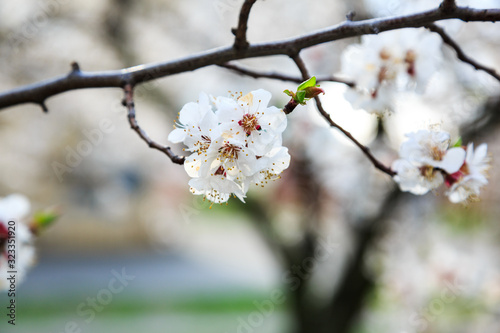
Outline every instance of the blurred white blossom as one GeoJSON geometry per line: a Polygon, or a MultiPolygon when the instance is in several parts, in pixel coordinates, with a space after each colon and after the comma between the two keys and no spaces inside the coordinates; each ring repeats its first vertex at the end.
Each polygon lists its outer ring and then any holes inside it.
{"type": "Polygon", "coordinates": [[[490,159],[487,153],[487,144],[482,144],[474,150],[473,143],[470,143],[467,148],[465,161],[458,171],[449,175],[446,179],[446,183],[450,188],[447,194],[451,202],[455,203],[476,200],[480,193],[480,188],[486,185],[488,181],[486,177],[486,173],[490,166],[489,164],[490,159]]]}
{"type": "Polygon", "coordinates": [[[488,183],[486,173],[489,168],[490,158],[487,153],[487,144],[482,144],[474,151],[474,144],[470,142],[466,149],[460,146],[461,140],[454,146],[450,148],[450,136],[447,132],[421,130],[417,132],[407,134],[408,140],[401,145],[399,154],[401,158],[393,162],[392,168],[396,173],[394,179],[399,185],[401,190],[420,195],[424,194],[431,190],[435,189],[444,183],[450,188],[446,193],[451,202],[456,203],[477,200],[481,188],[488,183]]]}
{"type": "Polygon", "coordinates": [[[18,194],[13,194],[0,199],[0,290],[7,290],[11,287],[8,279],[12,274],[7,271],[16,271],[16,276],[15,285],[17,286],[24,278],[29,268],[34,264],[35,258],[35,250],[32,243],[32,234],[28,226],[23,223],[23,219],[26,217],[30,210],[30,204],[27,198],[18,194]]]}
{"type": "Polygon", "coordinates": [[[387,111],[393,109],[393,101],[397,92],[410,90],[419,93],[423,93],[429,80],[439,67],[442,58],[441,49],[441,38],[423,29],[402,29],[398,30],[385,32],[375,36],[363,36],[360,44],[351,45],[343,52],[341,72],[357,83],[355,87],[347,90],[345,96],[353,105],[353,107],[363,109],[371,113],[382,114],[387,111]]]}
{"type": "Polygon", "coordinates": [[[466,153],[463,148],[457,147],[449,148],[450,144],[450,134],[443,132],[420,130],[418,132],[407,134],[408,140],[401,145],[400,152],[400,158],[393,163],[392,168],[397,174],[394,178],[399,185],[402,191],[408,191],[419,195],[423,194],[440,186],[444,181],[443,173],[448,174],[452,174],[460,169],[464,162],[466,153]]]}

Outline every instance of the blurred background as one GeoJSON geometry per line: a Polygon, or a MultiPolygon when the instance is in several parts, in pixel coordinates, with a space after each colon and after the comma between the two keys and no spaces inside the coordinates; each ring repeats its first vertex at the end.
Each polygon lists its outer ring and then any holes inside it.
{"type": "MultiPolygon", "coordinates": [[[[93,89],[67,92],[46,101],[50,112],[44,115],[38,106],[24,105],[0,111],[0,197],[19,192],[31,199],[33,211],[56,205],[63,216],[37,239],[38,262],[21,285],[17,301],[17,324],[12,328],[4,317],[0,322],[0,332],[232,332],[500,332],[500,212],[497,168],[499,152],[499,82],[457,60],[454,53],[443,45],[444,63],[433,77],[424,95],[402,94],[394,113],[382,120],[361,110],[353,110],[343,96],[345,85],[325,82],[324,106],[333,117],[388,165],[394,160],[405,133],[437,125],[465,141],[486,142],[493,158],[489,184],[481,194],[481,201],[466,206],[450,204],[441,191],[420,197],[398,193],[389,177],[376,170],[350,142],[326,126],[312,105],[297,108],[290,117],[283,144],[289,148],[293,162],[280,181],[249,191],[247,205],[231,199],[228,206],[213,206],[190,194],[187,174],[160,152],[148,148],[129,127],[119,89],[93,89]]],[[[4,0],[0,2],[0,92],[67,73],[73,60],[85,71],[109,70],[174,59],[231,43],[242,0],[148,0],[137,2],[129,0],[4,0]]],[[[136,91],[137,120],[153,139],[164,144],[182,105],[197,99],[200,90],[218,97],[263,88],[273,92],[272,104],[281,107],[289,100],[281,91],[297,86],[293,83],[244,77],[219,67],[213,66],[143,84],[136,91]]],[[[248,37],[251,42],[264,42],[298,35],[343,21],[346,13],[355,9],[358,19],[387,16],[435,7],[440,1],[303,1],[259,0],[250,15],[248,37]]],[[[466,52],[485,65],[499,69],[500,30],[495,24],[450,22],[445,26],[466,52]]],[[[320,76],[339,73],[341,50],[360,39],[354,38],[309,48],[302,53],[311,73],[320,76]]],[[[291,59],[278,56],[237,62],[260,71],[274,71],[300,76],[291,59]]],[[[473,7],[500,7],[500,1],[469,1],[473,7]]],[[[7,304],[7,295],[0,294],[0,306],[7,304]]],[[[172,149],[181,155],[182,146],[174,145],[172,149]]]]}

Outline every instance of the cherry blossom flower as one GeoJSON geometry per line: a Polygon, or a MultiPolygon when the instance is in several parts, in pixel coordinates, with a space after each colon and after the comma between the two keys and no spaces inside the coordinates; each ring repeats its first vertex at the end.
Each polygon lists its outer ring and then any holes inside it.
{"type": "Polygon", "coordinates": [[[179,116],[179,123],[176,129],[169,134],[169,140],[173,142],[182,142],[188,147],[184,150],[192,153],[186,157],[184,167],[188,175],[193,178],[188,182],[193,195],[201,195],[215,203],[222,203],[228,201],[232,194],[243,202],[250,183],[265,185],[269,180],[279,179],[279,175],[287,168],[290,162],[290,157],[286,148],[282,146],[282,133],[286,127],[287,123],[285,112],[268,104],[271,98],[271,94],[264,90],[260,89],[238,98],[212,97],[210,103],[206,94],[200,94],[200,99],[198,103],[188,103],[182,109],[179,116]]]}
{"type": "Polygon", "coordinates": [[[433,131],[421,130],[416,132],[407,134],[408,140],[401,145],[400,152],[400,156],[415,164],[424,165],[428,165],[445,171],[451,173],[458,171],[465,158],[465,150],[460,147],[449,148],[450,144],[450,134],[440,131],[433,131]]]}
{"type": "Polygon", "coordinates": [[[237,99],[219,97],[214,100],[217,110],[217,115],[219,122],[223,124],[224,129],[232,133],[234,138],[240,141],[245,141],[250,149],[251,149],[258,155],[262,156],[275,144],[275,140],[281,139],[281,134],[286,127],[287,121],[285,113],[281,110],[273,106],[267,107],[272,95],[263,89],[259,89],[237,99]]]}
{"type": "Polygon", "coordinates": [[[382,114],[388,110],[392,110],[394,97],[397,91],[412,90],[422,94],[430,78],[438,68],[441,58],[441,42],[440,38],[423,29],[401,29],[382,33],[376,36],[363,36],[360,44],[349,46],[344,52],[342,58],[342,73],[354,80],[357,86],[347,90],[345,97],[352,103],[354,107],[363,109],[371,113],[382,114]]]}
{"type": "Polygon", "coordinates": [[[450,137],[448,133],[442,132],[421,130],[413,133],[407,134],[408,140],[401,145],[400,152],[400,158],[393,163],[392,168],[397,174],[394,179],[399,185],[402,191],[408,191],[420,195],[424,194],[440,186],[444,181],[444,175],[456,173],[464,163],[466,153],[464,149],[459,147],[449,148],[450,144],[450,137]]]}
{"type": "Polygon", "coordinates": [[[224,172],[221,168],[219,174],[213,176],[194,178],[189,181],[190,188],[193,194],[198,195],[202,195],[206,198],[214,203],[222,203],[227,202],[232,193],[239,198],[243,203],[244,201],[245,195],[242,189],[238,184],[224,176],[224,172]]]}
{"type": "Polygon", "coordinates": [[[29,268],[34,264],[35,258],[35,252],[32,241],[32,234],[28,226],[21,221],[30,212],[30,204],[27,198],[21,195],[13,194],[0,199],[0,290],[7,290],[11,287],[8,278],[11,274],[7,271],[16,271],[16,284],[23,280],[29,268]],[[9,252],[15,249],[15,261],[9,263],[9,252]],[[9,236],[9,231],[15,233],[9,236]]]}
{"type": "Polygon", "coordinates": [[[174,143],[182,142],[188,147],[187,150],[194,151],[203,150],[209,143],[209,132],[216,128],[217,124],[215,116],[210,103],[209,98],[204,92],[199,95],[199,101],[196,103],[192,102],[185,105],[179,113],[178,123],[174,127],[176,128],[168,135],[168,140],[174,143]]]}
{"type": "Polygon", "coordinates": [[[270,181],[280,179],[280,174],[289,167],[290,161],[290,156],[286,147],[277,146],[268,153],[260,158],[259,160],[261,168],[260,171],[256,172],[253,176],[244,178],[242,183],[244,191],[248,190],[249,186],[252,184],[263,187],[270,181]]]}
{"type": "Polygon", "coordinates": [[[490,167],[489,163],[490,159],[487,153],[487,144],[482,144],[474,150],[473,142],[467,146],[465,162],[457,172],[451,174],[446,177],[446,185],[450,187],[449,191],[446,193],[451,202],[455,203],[471,201],[477,200],[480,193],[480,188],[484,186],[488,183],[486,176],[487,171],[490,167]]]}
{"type": "Polygon", "coordinates": [[[204,160],[205,164],[200,171],[202,172],[202,177],[208,174],[212,175],[221,168],[223,168],[227,174],[233,177],[237,177],[241,174],[244,176],[250,176],[256,173],[260,169],[259,165],[261,164],[252,150],[246,147],[245,143],[234,139],[221,136],[212,143],[208,150],[204,160]]]}

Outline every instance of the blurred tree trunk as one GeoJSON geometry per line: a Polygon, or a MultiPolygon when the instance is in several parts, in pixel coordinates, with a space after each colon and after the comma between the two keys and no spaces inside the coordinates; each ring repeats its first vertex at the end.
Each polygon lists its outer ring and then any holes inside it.
{"type": "MultiPolygon", "coordinates": [[[[374,282],[365,273],[364,267],[366,255],[374,242],[384,230],[385,222],[394,210],[390,207],[397,207],[397,202],[402,196],[400,191],[396,189],[391,192],[381,207],[377,215],[365,221],[361,221],[355,224],[364,226],[356,231],[356,242],[352,256],[346,265],[343,275],[335,291],[326,307],[318,308],[308,300],[306,291],[307,285],[306,281],[302,281],[300,288],[290,293],[290,297],[293,301],[294,316],[297,321],[297,327],[295,333],[304,333],[313,331],[317,333],[346,333],[351,330],[364,306],[364,301],[373,288],[374,282]]],[[[302,258],[307,258],[306,250],[302,258]]],[[[311,244],[312,248],[316,247],[311,244]]]]}

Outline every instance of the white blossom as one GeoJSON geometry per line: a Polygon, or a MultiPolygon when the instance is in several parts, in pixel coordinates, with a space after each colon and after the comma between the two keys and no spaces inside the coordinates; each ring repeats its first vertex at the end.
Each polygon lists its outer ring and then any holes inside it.
{"type": "Polygon", "coordinates": [[[208,143],[207,141],[211,130],[215,129],[217,125],[216,117],[209,102],[209,97],[204,93],[199,94],[199,101],[196,103],[192,102],[185,105],[179,113],[178,123],[173,127],[177,127],[168,135],[168,140],[174,143],[183,142],[188,147],[187,150],[192,151],[196,151],[205,148],[208,143]]]}
{"type": "Polygon", "coordinates": [[[228,179],[221,171],[221,173],[213,176],[194,178],[189,181],[189,183],[192,193],[196,195],[202,195],[206,198],[214,203],[222,203],[227,202],[231,194],[233,194],[239,198],[243,203],[245,195],[241,187],[233,181],[228,179]]]}
{"type": "Polygon", "coordinates": [[[385,32],[375,36],[362,36],[361,44],[351,45],[342,54],[342,72],[357,83],[355,87],[347,90],[345,97],[352,103],[355,108],[360,108],[372,113],[382,114],[388,110],[392,110],[394,97],[397,92],[401,91],[410,90],[423,93],[430,78],[437,69],[442,57],[440,48],[442,43],[439,37],[423,29],[402,29],[398,30],[385,32]]]}
{"type": "Polygon", "coordinates": [[[186,157],[184,167],[188,175],[192,178],[189,183],[192,193],[196,195],[202,195],[209,200],[215,203],[224,203],[233,195],[243,201],[251,183],[262,185],[266,184],[269,180],[279,179],[279,175],[289,166],[290,157],[286,148],[282,146],[282,133],[286,127],[286,116],[282,110],[272,106],[268,106],[271,96],[270,92],[260,89],[238,98],[212,97],[210,103],[206,94],[200,94],[200,99],[198,103],[188,103],[182,109],[179,116],[179,125],[169,134],[169,140],[173,142],[182,142],[188,147],[184,150],[192,153],[186,157]]]}
{"type": "Polygon", "coordinates": [[[250,177],[246,177],[242,183],[244,190],[248,190],[249,186],[252,184],[263,187],[270,181],[280,179],[280,175],[283,171],[289,167],[290,161],[290,156],[288,152],[288,148],[279,146],[274,148],[268,153],[259,159],[260,165],[261,166],[260,170],[250,177]]]}
{"type": "Polygon", "coordinates": [[[487,171],[490,167],[489,163],[490,159],[487,153],[487,144],[482,144],[474,150],[473,143],[470,143],[467,148],[465,161],[460,170],[450,175],[446,178],[447,185],[451,186],[448,192],[446,193],[451,202],[456,203],[476,200],[480,193],[480,188],[484,186],[488,183],[486,176],[487,171]]]}
{"type": "Polygon", "coordinates": [[[465,152],[463,148],[459,147],[449,148],[450,144],[450,134],[440,131],[431,131],[421,130],[416,132],[407,134],[408,140],[401,145],[400,152],[400,157],[420,166],[426,165],[446,171],[448,173],[452,173],[459,170],[465,158],[465,152]]]}
{"type": "Polygon", "coordinates": [[[394,176],[394,180],[398,183],[401,190],[403,191],[410,192],[417,195],[421,195],[425,194],[430,190],[437,188],[443,183],[444,179],[440,172],[432,168],[423,168],[419,167],[407,160],[400,159],[393,162],[392,169],[398,174],[394,176]]]}
{"type": "Polygon", "coordinates": [[[13,194],[0,199],[0,290],[8,290],[10,287],[10,283],[7,279],[11,274],[7,271],[16,271],[16,285],[18,285],[24,278],[29,268],[34,264],[35,258],[35,251],[32,242],[32,234],[28,226],[23,223],[23,218],[25,218],[30,210],[30,204],[27,198],[18,194],[13,194]],[[8,254],[15,254],[14,261],[10,262],[7,260],[12,259],[8,254]],[[9,251],[14,249],[15,253],[9,251]]]}
{"type": "Polygon", "coordinates": [[[458,171],[463,164],[465,159],[465,149],[458,147],[449,148],[450,144],[450,136],[447,132],[429,131],[422,130],[414,133],[407,134],[408,140],[401,145],[400,152],[400,158],[393,163],[392,168],[397,174],[394,176],[394,180],[398,183],[402,191],[408,191],[418,195],[421,195],[440,186],[444,181],[444,174],[451,174],[458,171]]]}
{"type": "Polygon", "coordinates": [[[260,163],[257,159],[253,151],[245,147],[245,143],[231,138],[225,138],[222,136],[215,139],[204,153],[198,156],[194,154],[188,157],[187,162],[199,166],[197,177],[213,176],[219,170],[223,170],[224,174],[228,175],[232,178],[237,178],[243,176],[248,176],[252,175],[259,170],[260,163]]]}
{"type": "Polygon", "coordinates": [[[273,106],[267,107],[272,95],[263,89],[259,89],[237,99],[226,98],[222,97],[215,98],[215,104],[217,108],[217,116],[224,129],[231,132],[233,137],[240,141],[244,141],[248,144],[248,148],[252,149],[257,155],[262,156],[275,144],[277,139],[281,139],[281,134],[286,127],[287,121],[285,113],[281,110],[273,106]]]}

